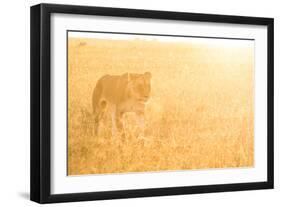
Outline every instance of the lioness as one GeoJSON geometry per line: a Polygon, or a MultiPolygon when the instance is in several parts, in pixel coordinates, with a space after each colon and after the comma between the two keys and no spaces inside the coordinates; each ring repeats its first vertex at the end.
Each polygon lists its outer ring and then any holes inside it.
{"type": "Polygon", "coordinates": [[[139,127],[144,131],[144,117],[145,105],[150,97],[151,87],[151,72],[146,72],[143,74],[126,73],[122,75],[106,75],[102,77],[98,80],[93,92],[92,99],[92,103],[94,119],[94,132],[96,136],[98,134],[100,122],[104,115],[105,111],[110,112],[112,123],[112,135],[116,135],[116,133],[120,133],[124,135],[122,119],[124,113],[129,112],[135,112],[138,117],[139,123],[139,127]]]}

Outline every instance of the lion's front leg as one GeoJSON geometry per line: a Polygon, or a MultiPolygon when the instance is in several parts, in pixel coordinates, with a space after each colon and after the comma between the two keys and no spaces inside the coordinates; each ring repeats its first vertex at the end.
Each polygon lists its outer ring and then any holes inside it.
{"type": "Polygon", "coordinates": [[[137,122],[139,130],[138,131],[138,137],[144,137],[145,133],[144,134],[145,130],[145,117],[144,112],[139,112],[135,113],[137,114],[137,122]]]}

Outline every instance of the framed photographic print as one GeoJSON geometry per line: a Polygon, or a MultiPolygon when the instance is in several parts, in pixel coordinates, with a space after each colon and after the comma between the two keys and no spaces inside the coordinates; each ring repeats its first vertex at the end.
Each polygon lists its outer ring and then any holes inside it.
{"type": "Polygon", "coordinates": [[[269,18],[233,16],[145,10],[46,4],[41,4],[31,7],[31,200],[42,203],[95,200],[217,192],[273,188],[273,19],[269,18]]]}

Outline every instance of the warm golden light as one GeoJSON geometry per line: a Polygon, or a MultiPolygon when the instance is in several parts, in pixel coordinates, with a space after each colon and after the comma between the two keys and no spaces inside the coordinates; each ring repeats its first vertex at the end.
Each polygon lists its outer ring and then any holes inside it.
{"type": "Polygon", "coordinates": [[[254,165],[254,41],[238,40],[221,40],[204,39],[204,41],[177,41],[166,41],[146,39],[128,39],[75,38],[71,37],[68,41],[68,175],[158,171],[219,168],[250,167],[254,165]],[[95,136],[93,132],[92,94],[98,79],[107,74],[112,75],[121,75],[125,73],[143,73],[147,71],[151,73],[151,97],[145,108],[145,135],[140,137],[136,136],[135,129],[137,125],[134,113],[125,114],[124,119],[125,137],[112,136],[110,121],[102,123],[100,135],[95,136]]]}

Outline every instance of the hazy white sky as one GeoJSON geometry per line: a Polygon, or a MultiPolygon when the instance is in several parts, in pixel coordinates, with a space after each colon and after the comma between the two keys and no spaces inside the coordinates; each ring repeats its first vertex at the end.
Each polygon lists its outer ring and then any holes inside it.
{"type": "Polygon", "coordinates": [[[229,46],[236,47],[247,47],[254,46],[255,41],[251,40],[226,39],[210,38],[187,37],[183,37],[161,36],[142,35],[120,34],[105,33],[83,32],[68,32],[68,37],[83,38],[87,38],[106,39],[127,40],[132,40],[137,39],[151,41],[176,42],[196,43],[201,44],[210,44],[218,46],[219,45],[229,46]]]}

